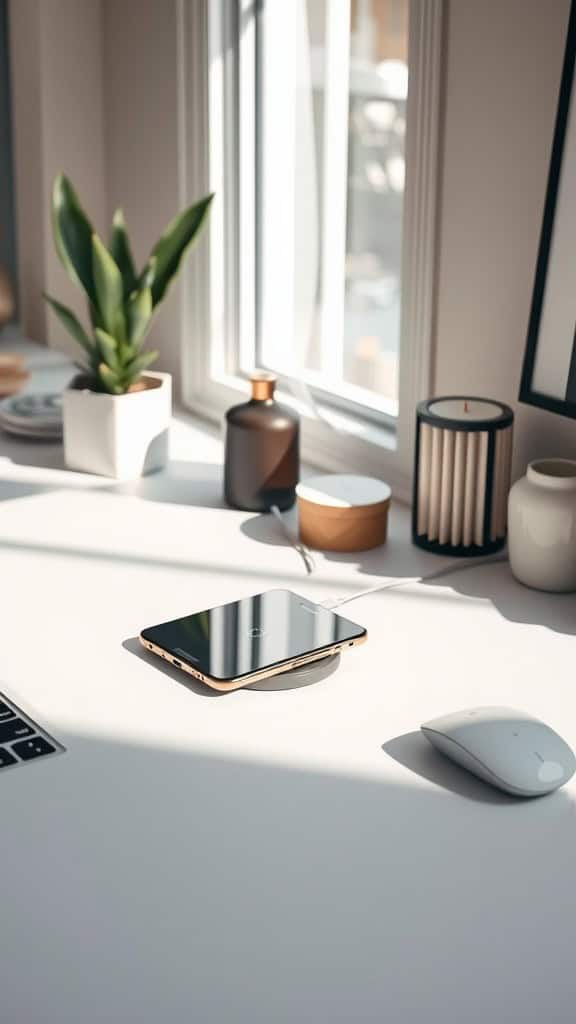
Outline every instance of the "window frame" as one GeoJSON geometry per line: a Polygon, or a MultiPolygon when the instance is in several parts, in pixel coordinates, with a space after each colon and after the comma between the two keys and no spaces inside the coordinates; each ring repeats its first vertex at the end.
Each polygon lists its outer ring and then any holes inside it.
{"type": "MultiPolygon", "coordinates": [[[[184,206],[209,191],[216,192],[208,227],[186,267],[181,291],[182,393],[185,407],[206,418],[220,423],[225,410],[248,395],[247,377],[235,371],[231,347],[246,365],[256,333],[255,147],[256,21],[266,0],[178,0],[178,94],[180,203],[184,206]],[[225,274],[224,257],[230,262],[225,274]]],[[[410,501],[413,461],[415,405],[430,394],[436,271],[436,241],[440,143],[441,84],[444,0],[410,0],[406,156],[406,183],[403,214],[402,299],[399,381],[399,411],[394,430],[384,414],[378,422],[334,407],[332,401],[322,407],[321,416],[281,379],[279,385],[281,399],[295,405],[302,417],[302,459],[309,464],[332,471],[354,470],[386,478],[398,498],[410,501]]]]}

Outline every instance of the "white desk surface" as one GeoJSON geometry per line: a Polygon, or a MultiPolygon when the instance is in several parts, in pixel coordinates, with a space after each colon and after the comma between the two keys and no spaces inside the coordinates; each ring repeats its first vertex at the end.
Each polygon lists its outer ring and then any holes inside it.
{"type": "Polygon", "coordinates": [[[180,419],[173,430],[173,463],[167,472],[126,487],[63,470],[60,446],[0,439],[0,687],[67,746],[66,754],[0,773],[0,1017],[3,1024],[173,1024],[186,1020],[204,1024],[377,1024],[572,1023],[576,998],[576,780],[552,797],[520,803],[499,795],[444,761],[414,733],[421,721],[450,709],[492,703],[519,706],[547,720],[576,748],[575,648],[576,596],[545,596],[516,585],[504,563],[362,598],[345,612],[368,627],[369,643],[344,655],[339,672],[313,687],[277,693],[241,691],[220,697],[185,681],[138,649],[134,639],[142,626],[272,587],[289,587],[318,600],[362,590],[383,578],[429,573],[443,562],[410,546],[408,510],[394,508],[389,545],[364,556],[317,557],[316,573],[306,579],[300,558],[278,535],[274,520],[226,509],[221,500],[220,442],[180,419]]]}

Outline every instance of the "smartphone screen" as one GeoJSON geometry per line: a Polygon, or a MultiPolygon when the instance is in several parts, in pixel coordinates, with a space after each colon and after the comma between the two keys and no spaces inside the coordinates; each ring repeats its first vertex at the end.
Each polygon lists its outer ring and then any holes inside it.
{"type": "Polygon", "coordinates": [[[336,643],[356,640],[366,635],[364,628],[287,590],[275,590],[148,628],[142,631],[142,638],[155,644],[173,656],[215,679],[224,681],[231,680],[274,666],[298,656],[331,648],[336,643]]]}

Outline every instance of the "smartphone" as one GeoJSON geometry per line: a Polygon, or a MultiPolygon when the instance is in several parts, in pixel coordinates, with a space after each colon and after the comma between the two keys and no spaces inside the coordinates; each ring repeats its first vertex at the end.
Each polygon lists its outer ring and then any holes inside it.
{"type": "Polygon", "coordinates": [[[359,644],[365,641],[367,633],[363,627],[290,591],[278,589],[143,629],[139,640],[145,648],[215,689],[221,691],[231,691],[359,644]]]}

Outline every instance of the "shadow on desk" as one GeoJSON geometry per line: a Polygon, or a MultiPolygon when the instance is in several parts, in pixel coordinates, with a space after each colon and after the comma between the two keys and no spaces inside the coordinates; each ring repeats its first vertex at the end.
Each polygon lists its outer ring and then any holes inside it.
{"type": "MultiPolygon", "coordinates": [[[[392,532],[385,545],[371,550],[347,553],[327,551],[319,552],[317,561],[326,560],[337,565],[356,567],[359,577],[402,577],[422,575],[433,571],[443,564],[447,565],[450,560],[446,558],[442,561],[433,555],[415,548],[407,542],[404,529],[392,532]]],[[[287,547],[290,543],[282,529],[272,514],[265,513],[254,515],[241,524],[241,529],[245,536],[261,544],[273,547],[287,547]]],[[[293,508],[283,515],[287,523],[296,534],[297,528],[296,508],[293,508]]],[[[369,578],[363,584],[367,587],[376,581],[369,578]]],[[[298,562],[300,557],[295,552],[295,558],[298,562]]],[[[393,508],[391,516],[396,514],[393,508]]]]}
{"type": "Polygon", "coordinates": [[[0,503],[48,493],[52,492],[55,488],[49,485],[42,485],[30,482],[0,478],[0,503]]]}
{"type": "MultiPolygon", "coordinates": [[[[299,555],[294,551],[294,573],[310,583],[322,582],[321,563],[323,559],[356,569],[353,589],[360,590],[375,583],[378,578],[400,578],[436,575],[419,586],[419,597],[430,587],[430,600],[450,600],[455,593],[480,601],[490,601],[503,617],[511,622],[539,625],[565,635],[576,635],[576,594],[548,594],[526,588],[514,580],[507,563],[477,564],[473,561],[442,558],[416,548],[409,543],[405,519],[395,527],[386,546],[371,551],[347,554],[323,553],[318,556],[319,571],[307,578],[299,555]]],[[[103,495],[131,495],[147,501],[201,508],[226,508],[222,495],[222,465],[171,460],[167,469],[138,480],[124,483],[67,472],[64,480],[55,473],[54,483],[28,481],[24,467],[22,477],[2,474],[2,459],[0,459],[0,502],[26,498],[64,489],[70,490],[97,491],[103,495]]],[[[271,547],[286,547],[289,542],[272,515],[254,515],[238,527],[250,539],[271,547]]],[[[62,469],[62,446],[46,443],[46,468],[62,469]]],[[[10,446],[9,461],[25,463],[26,443],[15,440],[10,446]],[[23,448],[21,457],[14,456],[14,446],[23,448]]],[[[397,588],[394,595],[411,597],[408,589],[397,588]]],[[[388,593],[374,594],[374,600],[387,601],[388,593]]],[[[29,451],[37,462],[38,453],[34,445],[29,451]]],[[[96,557],[106,559],[106,553],[101,551],[96,557]]]]}
{"type": "Polygon", "coordinates": [[[518,803],[521,799],[492,788],[444,757],[430,745],[419,730],[393,738],[382,745],[382,750],[397,762],[422,778],[442,788],[471,800],[489,804],[509,804],[518,803]]]}
{"type": "Polygon", "coordinates": [[[532,589],[517,582],[513,576],[508,562],[478,566],[470,565],[470,569],[446,574],[427,585],[447,588],[469,598],[490,601],[503,617],[512,622],[539,625],[567,635],[576,635],[576,593],[553,594],[532,589]]]}
{"type": "Polygon", "coordinates": [[[198,696],[211,698],[228,696],[226,693],[212,689],[190,676],[167,663],[157,656],[146,651],[140,642],[138,637],[132,637],[122,641],[122,647],[127,651],[158,670],[174,682],[185,687],[198,696]]]}
{"type": "Polygon", "coordinates": [[[109,493],[133,495],[149,501],[198,507],[223,509],[227,507],[223,498],[223,469],[221,465],[209,463],[197,463],[180,460],[171,460],[165,470],[147,475],[137,480],[124,483],[113,483],[108,489],[109,493]]]}
{"type": "Polygon", "coordinates": [[[63,448],[61,440],[45,439],[35,439],[31,440],[10,435],[0,430],[0,437],[1,459],[5,458],[16,465],[27,466],[35,468],[65,470],[63,448]]]}
{"type": "MultiPolygon", "coordinates": [[[[226,508],[223,497],[222,466],[215,464],[171,460],[166,468],[132,481],[117,481],[103,477],[99,478],[66,469],[66,481],[57,480],[53,483],[37,483],[26,480],[24,472],[21,479],[11,476],[2,478],[2,462],[0,458],[0,502],[66,489],[96,490],[102,494],[117,494],[135,496],[147,501],[207,508],[226,508]]],[[[47,458],[42,464],[41,469],[65,470],[61,446],[46,444],[47,458]]],[[[35,460],[26,462],[19,458],[12,458],[8,461],[23,466],[38,466],[38,456],[36,451],[35,460]]]]}
{"type": "MultiPolygon", "coordinates": [[[[377,581],[372,577],[402,578],[419,576],[432,578],[422,580],[421,588],[434,588],[434,600],[448,599],[455,593],[481,601],[490,601],[503,617],[511,622],[538,625],[559,633],[576,636],[576,594],[551,594],[529,589],[515,580],[506,561],[482,564],[474,559],[456,559],[424,552],[411,544],[406,536],[392,535],[384,546],[365,552],[344,553],[323,552],[317,557],[339,564],[356,566],[359,577],[367,577],[366,588],[377,581]]],[[[285,546],[290,544],[272,515],[254,515],[241,525],[242,532],[252,539],[269,546],[285,546]]],[[[373,596],[385,601],[388,595],[384,592],[373,596]]],[[[398,588],[393,592],[399,596],[408,592],[398,588]]],[[[292,512],[292,526],[297,521],[292,512]]],[[[301,557],[295,552],[295,560],[301,557]]]]}
{"type": "MultiPolygon", "coordinates": [[[[2,921],[11,936],[2,953],[2,1012],[5,1022],[45,1020],[89,1024],[105,1021],[175,1024],[179,1021],[292,1024],[296,1021],[419,1024],[423,1022],[552,1021],[573,1020],[574,819],[563,795],[499,807],[466,801],[439,789],[390,778],[350,777],[310,766],[300,752],[295,765],[254,757],[174,747],[151,721],[149,745],[107,735],[59,734],[68,749],[62,758],[3,776],[2,921]]],[[[196,733],[200,744],[218,744],[217,733],[196,733]]],[[[192,700],[189,713],[192,735],[197,711],[192,700]]],[[[231,732],[228,720],[227,744],[244,740],[231,732]]]]}

